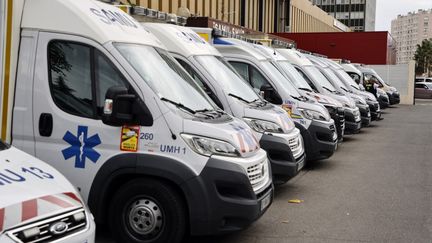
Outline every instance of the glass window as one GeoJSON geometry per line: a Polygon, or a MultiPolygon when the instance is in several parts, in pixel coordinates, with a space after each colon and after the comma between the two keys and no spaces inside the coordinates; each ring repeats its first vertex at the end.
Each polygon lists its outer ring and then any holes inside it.
{"type": "Polygon", "coordinates": [[[206,109],[211,110],[215,109],[212,102],[204,92],[174,58],[169,55],[166,51],[148,46],[133,44],[115,44],[115,46],[126,60],[136,71],[147,84],[160,98],[164,98],[187,107],[193,110],[202,110],[206,109]]]}
{"type": "Polygon", "coordinates": [[[56,41],[52,41],[48,47],[48,52],[49,78],[51,93],[54,101],[58,107],[66,112],[76,115],[86,117],[94,117],[94,109],[92,95],[91,53],[91,48],[85,45],[56,41]]]}
{"type": "Polygon", "coordinates": [[[230,62],[230,63],[236,70],[246,81],[250,82],[249,75],[249,66],[247,64],[238,62],[230,62]]]}
{"type": "Polygon", "coordinates": [[[52,41],[48,47],[49,51],[48,56],[51,93],[54,101],[59,108],[68,113],[79,116],[97,119],[102,114],[106,92],[110,87],[117,86],[123,86],[129,89],[128,83],[106,56],[94,48],[87,45],[77,43],[61,41],[52,41]]]}
{"type": "MultiPolygon", "coordinates": [[[[240,97],[249,102],[251,102],[255,100],[259,100],[259,96],[253,90],[249,83],[242,79],[240,75],[236,73],[235,69],[224,60],[223,58],[214,56],[197,56],[196,59],[200,64],[214,80],[217,80],[227,94],[232,94],[240,97]]],[[[251,80],[255,80],[255,75],[252,70],[251,74],[251,80]]]]}
{"type": "Polygon", "coordinates": [[[104,103],[105,103],[105,96],[108,89],[115,86],[121,86],[125,87],[129,89],[127,82],[125,79],[108,59],[108,58],[98,51],[96,51],[95,56],[95,65],[96,69],[95,73],[96,83],[96,87],[97,105],[98,115],[102,115],[104,103]]]}
{"type": "Polygon", "coordinates": [[[330,92],[334,92],[336,91],[332,85],[320,71],[314,66],[305,66],[304,68],[305,72],[309,74],[314,81],[315,81],[317,85],[319,85],[324,89],[325,89],[330,92]]]}
{"type": "Polygon", "coordinates": [[[175,58],[190,75],[195,81],[205,92],[219,108],[223,109],[223,105],[222,104],[216,95],[211,89],[205,82],[193,67],[186,62],[178,58],[175,58]]]}
{"type": "Polygon", "coordinates": [[[308,82],[303,75],[303,73],[300,73],[292,64],[287,61],[283,60],[279,61],[278,62],[278,63],[281,68],[284,72],[289,78],[289,79],[293,84],[293,85],[299,89],[302,89],[308,91],[313,91],[311,86],[310,86],[308,82]]]}

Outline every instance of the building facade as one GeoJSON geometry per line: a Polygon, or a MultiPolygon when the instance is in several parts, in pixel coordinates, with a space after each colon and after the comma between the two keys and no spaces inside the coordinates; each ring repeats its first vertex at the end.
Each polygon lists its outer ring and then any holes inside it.
{"type": "Polygon", "coordinates": [[[424,39],[432,38],[432,9],[428,10],[419,10],[416,12],[410,12],[406,15],[399,15],[396,19],[392,20],[391,25],[391,33],[397,43],[397,64],[407,63],[412,60],[416,51],[417,45],[421,43],[424,39]]]}
{"type": "Polygon", "coordinates": [[[395,64],[396,60],[396,49],[395,42],[391,35],[386,31],[376,31],[372,32],[360,32],[308,33],[277,33],[278,36],[294,40],[297,44],[297,48],[324,55],[330,58],[341,59],[347,59],[354,63],[361,63],[371,65],[382,65],[395,64]]]}
{"type": "Polygon", "coordinates": [[[266,33],[279,32],[328,32],[350,31],[345,25],[333,18],[317,7],[312,5],[308,0],[128,0],[119,1],[124,4],[132,3],[132,4],[168,13],[173,13],[179,15],[187,15],[193,17],[207,17],[226,22],[231,24],[266,33]]]}
{"type": "Polygon", "coordinates": [[[376,0],[310,0],[313,4],[319,7],[326,12],[331,16],[337,19],[341,22],[355,31],[375,31],[376,5],[376,0]]]}

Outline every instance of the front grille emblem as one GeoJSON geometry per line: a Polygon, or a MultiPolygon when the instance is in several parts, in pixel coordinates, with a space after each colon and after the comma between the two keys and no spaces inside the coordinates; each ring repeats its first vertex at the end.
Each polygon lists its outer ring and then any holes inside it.
{"type": "Polygon", "coordinates": [[[57,222],[51,225],[49,229],[50,232],[55,235],[60,235],[68,231],[68,225],[64,222],[60,221],[62,222],[57,222]]]}

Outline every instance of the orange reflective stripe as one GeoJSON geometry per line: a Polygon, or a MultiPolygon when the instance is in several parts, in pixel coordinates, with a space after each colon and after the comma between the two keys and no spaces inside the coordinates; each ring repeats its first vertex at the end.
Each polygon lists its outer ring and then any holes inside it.
{"type": "Polygon", "coordinates": [[[7,3],[6,36],[5,57],[4,76],[3,80],[4,84],[3,88],[2,113],[2,118],[1,139],[6,140],[7,135],[8,119],[8,115],[9,93],[10,74],[11,58],[12,32],[12,18],[13,4],[13,0],[8,0],[7,3]]]}

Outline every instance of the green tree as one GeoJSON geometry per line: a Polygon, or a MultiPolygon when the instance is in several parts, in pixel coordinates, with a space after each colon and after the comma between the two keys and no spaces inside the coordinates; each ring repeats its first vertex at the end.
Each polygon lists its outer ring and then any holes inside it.
{"type": "Polygon", "coordinates": [[[417,49],[415,53],[414,58],[416,62],[416,74],[417,74],[421,75],[426,73],[429,76],[431,76],[432,68],[432,39],[426,39],[422,41],[421,45],[417,45],[417,49]]]}

